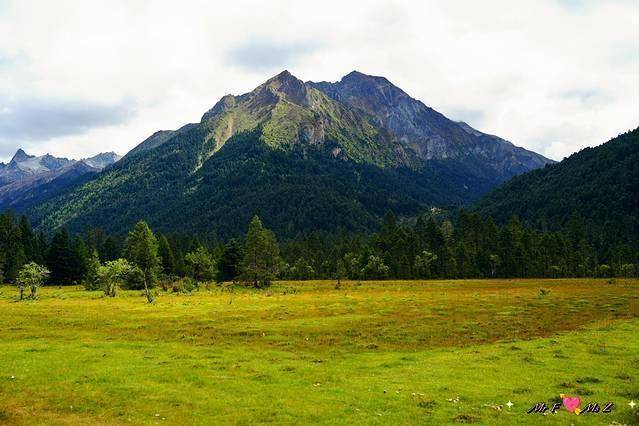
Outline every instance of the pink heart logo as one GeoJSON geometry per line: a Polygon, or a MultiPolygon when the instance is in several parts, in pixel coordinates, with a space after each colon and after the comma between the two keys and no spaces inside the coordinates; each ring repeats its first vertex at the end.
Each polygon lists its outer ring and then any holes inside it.
{"type": "Polygon", "coordinates": [[[579,408],[581,401],[579,397],[571,397],[566,395],[562,395],[564,405],[569,412],[576,412],[577,415],[580,411],[579,408]]]}

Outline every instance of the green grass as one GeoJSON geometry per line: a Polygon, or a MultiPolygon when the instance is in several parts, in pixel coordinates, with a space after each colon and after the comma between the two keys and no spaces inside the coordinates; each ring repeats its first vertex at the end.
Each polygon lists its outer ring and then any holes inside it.
{"type": "Polygon", "coordinates": [[[16,288],[0,287],[0,423],[15,424],[252,424],[256,423],[395,424],[445,424],[463,422],[486,424],[636,424],[639,418],[626,403],[639,400],[639,280],[618,280],[612,285],[603,280],[518,280],[343,283],[337,290],[334,282],[281,282],[264,291],[228,287],[204,289],[189,295],[163,293],[149,306],[140,292],[124,292],[113,300],[76,288],[43,287],[38,301],[16,301],[16,288]],[[576,416],[563,409],[553,416],[528,415],[524,412],[535,402],[555,400],[560,393],[579,394],[585,401],[616,402],[614,413],[576,416]],[[511,410],[504,405],[509,399],[515,404],[511,410]],[[540,297],[541,287],[551,292],[540,297]]]}

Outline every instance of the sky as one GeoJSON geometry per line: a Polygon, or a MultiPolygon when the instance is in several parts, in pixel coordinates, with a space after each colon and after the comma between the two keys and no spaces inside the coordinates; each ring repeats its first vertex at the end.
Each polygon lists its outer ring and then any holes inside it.
{"type": "Polygon", "coordinates": [[[182,0],[178,2],[124,0],[56,1],[0,0],[0,160],[7,162],[19,147],[30,153],[79,158],[110,150],[123,154],[157,130],[176,129],[199,118],[224,95],[245,93],[286,68],[301,80],[336,81],[352,70],[385,77],[411,95],[452,119],[465,121],[479,130],[497,135],[557,161],[587,146],[595,146],[639,125],[639,0],[483,0],[357,1],[247,1],[219,2],[182,0]]]}

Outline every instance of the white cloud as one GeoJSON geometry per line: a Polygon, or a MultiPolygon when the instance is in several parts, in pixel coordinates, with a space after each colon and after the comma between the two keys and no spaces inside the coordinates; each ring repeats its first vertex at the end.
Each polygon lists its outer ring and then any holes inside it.
{"type": "MultiPolygon", "coordinates": [[[[639,27],[639,3],[631,1],[551,0],[504,1],[498,0],[377,1],[271,2],[249,1],[226,2],[223,7],[211,1],[152,2],[138,1],[0,1],[0,112],[27,99],[47,99],[58,104],[121,107],[121,111],[109,111],[115,119],[66,124],[65,131],[19,129],[15,126],[41,126],[37,121],[12,124],[13,133],[0,135],[0,157],[22,145],[37,155],[46,151],[75,158],[111,149],[123,153],[158,129],[171,129],[199,119],[223,94],[247,92],[284,67],[305,80],[335,80],[353,69],[386,77],[418,99],[450,116],[556,159],[587,146],[598,145],[618,133],[639,125],[639,27]]],[[[71,114],[71,119],[82,120],[83,114],[71,114]]]]}

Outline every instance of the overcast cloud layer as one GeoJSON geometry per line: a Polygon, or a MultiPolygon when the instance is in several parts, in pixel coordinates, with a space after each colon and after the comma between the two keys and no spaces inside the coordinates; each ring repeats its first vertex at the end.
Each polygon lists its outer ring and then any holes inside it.
{"type": "Polygon", "coordinates": [[[244,93],[285,68],[303,80],[336,80],[353,69],[386,77],[414,97],[454,119],[463,120],[485,132],[495,134],[557,160],[584,147],[597,145],[639,124],[639,2],[630,0],[497,0],[377,1],[286,1],[224,2],[224,7],[209,1],[0,1],[0,159],[6,161],[19,146],[34,154],[46,153],[76,158],[111,150],[123,154],[158,129],[174,129],[196,120],[223,95],[244,93]]]}

